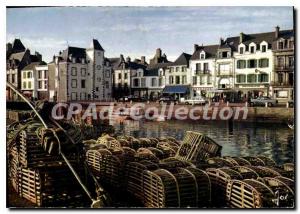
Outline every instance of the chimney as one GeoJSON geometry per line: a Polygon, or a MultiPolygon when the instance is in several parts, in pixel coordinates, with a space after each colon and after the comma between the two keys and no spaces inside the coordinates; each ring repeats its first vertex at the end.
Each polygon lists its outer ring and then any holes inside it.
{"type": "Polygon", "coordinates": [[[120,61],[123,62],[125,61],[123,55],[124,54],[120,54],[120,61]]]}
{"type": "Polygon", "coordinates": [[[145,56],[141,56],[141,63],[144,64],[146,63],[146,59],[145,56]]]}
{"type": "Polygon", "coordinates": [[[195,52],[198,48],[199,47],[198,44],[194,44],[194,50],[195,52]]]}
{"type": "Polygon", "coordinates": [[[242,32],[241,31],[239,39],[239,43],[243,43],[245,38],[245,34],[242,32]]]}
{"type": "Polygon", "coordinates": [[[126,59],[126,62],[130,62],[131,60],[132,59],[128,56],[126,59]]]}
{"type": "Polygon", "coordinates": [[[223,45],[224,42],[222,36],[220,39],[220,43],[219,44],[220,46],[223,45]]]}
{"type": "Polygon", "coordinates": [[[279,34],[280,28],[281,27],[277,26],[275,28],[275,37],[276,39],[279,38],[279,34]]]}
{"type": "Polygon", "coordinates": [[[160,48],[157,48],[156,51],[156,55],[159,59],[161,56],[162,52],[160,48]]]}

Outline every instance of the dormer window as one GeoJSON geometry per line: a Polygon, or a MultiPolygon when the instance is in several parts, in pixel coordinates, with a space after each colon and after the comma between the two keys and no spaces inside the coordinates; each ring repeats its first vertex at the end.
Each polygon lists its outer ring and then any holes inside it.
{"type": "Polygon", "coordinates": [[[278,44],[278,49],[283,49],[284,47],[284,42],[283,41],[279,41],[278,44]]]}
{"type": "Polygon", "coordinates": [[[73,63],[76,63],[76,58],[73,57],[72,60],[73,63]]]}
{"type": "Polygon", "coordinates": [[[266,45],[262,45],[261,48],[262,46],[261,50],[262,52],[266,52],[266,45]]]}
{"type": "Polygon", "coordinates": [[[240,47],[239,49],[239,53],[242,54],[244,53],[244,47],[240,47]]]}
{"type": "Polygon", "coordinates": [[[250,48],[250,53],[254,53],[255,52],[255,48],[256,47],[252,46],[250,48]]]}
{"type": "Polygon", "coordinates": [[[205,59],[205,54],[203,53],[201,54],[200,55],[200,59],[205,59]]]}

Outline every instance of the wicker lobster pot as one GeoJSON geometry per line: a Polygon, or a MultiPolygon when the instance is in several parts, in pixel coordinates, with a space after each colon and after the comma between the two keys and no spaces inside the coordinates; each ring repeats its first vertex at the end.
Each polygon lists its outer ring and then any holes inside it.
{"type": "Polygon", "coordinates": [[[175,157],[170,157],[165,159],[164,159],[159,162],[159,167],[167,170],[171,170],[175,168],[181,167],[184,168],[192,166],[195,166],[191,163],[186,161],[176,159],[175,157]]]}
{"type": "Polygon", "coordinates": [[[259,166],[258,166],[257,168],[261,169],[263,171],[267,172],[267,173],[272,175],[270,176],[262,176],[265,177],[269,177],[282,176],[291,178],[293,174],[293,173],[288,172],[280,168],[276,167],[259,166]]]}
{"type": "MultiPolygon", "coordinates": [[[[45,171],[41,169],[26,169],[22,167],[18,167],[18,187],[17,191],[20,196],[30,201],[38,206],[47,207],[74,207],[87,206],[88,202],[88,199],[69,169],[65,167],[63,167],[45,171]]],[[[77,168],[76,171],[82,175],[83,171],[77,168]]]]}
{"type": "Polygon", "coordinates": [[[161,150],[157,148],[151,147],[146,148],[148,149],[160,160],[166,158],[164,152],[161,150]]]}
{"type": "Polygon", "coordinates": [[[243,180],[232,180],[228,183],[226,197],[227,197],[228,205],[232,208],[259,208],[276,207],[276,204],[272,201],[275,199],[275,195],[271,188],[270,188],[266,185],[263,183],[253,179],[247,179],[243,180]]]}
{"type": "Polygon", "coordinates": [[[255,171],[259,176],[260,177],[273,177],[280,176],[280,173],[271,169],[267,167],[255,166],[246,166],[245,168],[251,169],[255,171]]]}
{"type": "Polygon", "coordinates": [[[282,177],[270,178],[272,177],[266,177],[264,178],[263,179],[265,184],[270,187],[273,191],[278,200],[275,202],[277,202],[277,206],[282,207],[294,207],[294,182],[293,180],[288,178],[282,177]]]}
{"type": "Polygon", "coordinates": [[[246,166],[235,166],[230,168],[238,172],[242,175],[243,179],[251,179],[251,178],[255,179],[259,177],[259,175],[255,170],[250,168],[246,166]]]}
{"type": "Polygon", "coordinates": [[[181,160],[186,160],[191,161],[196,163],[198,162],[202,162],[209,158],[217,156],[220,156],[221,148],[223,148],[210,138],[200,133],[189,131],[187,131],[183,141],[178,151],[177,152],[176,157],[181,160]]]}
{"type": "Polygon", "coordinates": [[[137,151],[136,155],[135,156],[135,160],[137,161],[148,160],[152,162],[158,163],[159,161],[159,159],[154,155],[152,151],[146,148],[139,148],[137,151]]]}
{"type": "Polygon", "coordinates": [[[294,172],[295,167],[293,163],[285,163],[284,165],[283,163],[283,168],[285,171],[294,172]]]}
{"type": "Polygon", "coordinates": [[[212,167],[233,167],[234,165],[233,163],[223,158],[219,157],[212,157],[214,158],[209,158],[205,161],[210,165],[212,165],[212,167]]]}
{"type": "Polygon", "coordinates": [[[18,158],[17,149],[15,145],[14,147],[12,147],[10,152],[11,152],[9,157],[8,168],[9,177],[13,187],[16,190],[14,191],[18,191],[18,172],[19,162],[18,158]]]}
{"type": "Polygon", "coordinates": [[[143,181],[143,174],[145,170],[154,170],[158,169],[158,165],[152,162],[148,161],[143,161],[139,162],[131,162],[126,165],[126,173],[125,175],[127,183],[127,191],[129,192],[143,202],[144,200],[143,181]]]}
{"type": "Polygon", "coordinates": [[[180,205],[179,187],[175,176],[170,172],[164,169],[158,169],[154,171],[145,170],[143,178],[144,204],[147,207],[157,208],[174,207],[179,207],[180,205]]]}
{"type": "Polygon", "coordinates": [[[86,158],[88,165],[93,172],[100,180],[101,181],[110,185],[115,188],[123,185],[123,169],[124,165],[123,164],[117,156],[112,154],[109,150],[105,149],[101,149],[99,150],[91,150],[87,151],[86,156],[86,158]]]}
{"type": "Polygon", "coordinates": [[[176,154],[176,149],[172,148],[173,147],[168,144],[170,143],[164,142],[159,142],[156,147],[161,150],[164,154],[164,156],[165,158],[170,157],[174,157],[176,154]]]}
{"type": "Polygon", "coordinates": [[[257,156],[255,157],[250,156],[246,157],[242,157],[251,163],[251,165],[256,166],[276,166],[276,164],[274,160],[265,156],[257,156]]]}
{"type": "Polygon", "coordinates": [[[240,157],[232,157],[226,156],[222,158],[227,159],[225,160],[229,161],[235,166],[244,166],[251,165],[251,163],[245,159],[240,157]]]}
{"type": "Polygon", "coordinates": [[[227,185],[230,180],[237,179],[242,179],[242,175],[239,173],[231,169],[227,168],[210,168],[206,169],[206,171],[209,176],[211,183],[212,206],[221,207],[227,206],[226,205],[226,193],[227,185]]]}

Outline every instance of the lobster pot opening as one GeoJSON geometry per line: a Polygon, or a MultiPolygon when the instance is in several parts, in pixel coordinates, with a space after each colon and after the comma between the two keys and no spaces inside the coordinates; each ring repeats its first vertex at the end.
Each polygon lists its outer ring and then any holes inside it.
{"type": "Polygon", "coordinates": [[[137,198],[142,202],[144,201],[143,178],[143,174],[145,170],[154,170],[158,169],[158,165],[149,161],[142,161],[140,162],[132,162],[127,164],[126,169],[126,177],[125,175],[127,182],[127,191],[133,195],[137,198]]]}
{"type": "Polygon", "coordinates": [[[200,133],[189,131],[187,131],[182,143],[176,155],[177,158],[181,160],[186,160],[191,161],[195,163],[202,162],[209,158],[217,156],[220,156],[222,147],[210,138],[200,133]]]}
{"type": "Polygon", "coordinates": [[[243,180],[232,180],[228,183],[227,190],[227,194],[226,192],[228,204],[231,208],[267,208],[276,207],[276,204],[274,203],[275,197],[275,195],[271,188],[270,188],[266,185],[263,183],[253,179],[247,179],[243,180]]]}
{"type": "Polygon", "coordinates": [[[220,169],[212,168],[208,168],[206,171],[210,179],[211,183],[211,190],[212,206],[221,207],[225,207],[226,205],[226,191],[228,182],[233,179],[242,179],[242,175],[239,173],[231,169],[227,168],[218,168],[220,169]]]}
{"type": "Polygon", "coordinates": [[[145,171],[143,179],[144,202],[145,207],[160,208],[166,208],[166,207],[170,208],[179,207],[180,205],[180,200],[178,192],[178,184],[176,179],[174,175],[168,171],[163,169],[159,169],[154,171],[145,171]]]}

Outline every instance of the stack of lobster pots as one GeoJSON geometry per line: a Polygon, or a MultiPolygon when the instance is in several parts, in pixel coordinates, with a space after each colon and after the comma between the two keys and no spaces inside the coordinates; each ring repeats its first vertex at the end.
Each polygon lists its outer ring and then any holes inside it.
{"type": "Polygon", "coordinates": [[[9,177],[13,187],[19,196],[32,202],[35,206],[46,207],[63,207],[86,206],[87,199],[85,194],[62,158],[59,153],[59,147],[61,146],[65,155],[79,175],[83,175],[83,157],[79,154],[81,141],[80,136],[74,128],[70,127],[66,129],[69,134],[73,136],[76,142],[80,142],[77,146],[69,142],[61,130],[51,127],[46,130],[40,122],[30,122],[19,125],[18,129],[15,127],[15,134],[10,133],[9,143],[8,147],[9,153],[8,161],[9,177]],[[61,141],[59,143],[54,135],[58,136],[61,141]]]}
{"type": "Polygon", "coordinates": [[[216,207],[249,208],[276,207],[294,207],[294,164],[286,164],[279,166],[271,159],[265,156],[249,157],[221,157],[221,146],[208,137],[200,133],[188,131],[181,143],[172,137],[156,138],[135,138],[131,136],[120,136],[114,137],[107,135],[100,137],[96,140],[85,141],[86,149],[86,158],[88,165],[101,182],[115,188],[125,190],[136,198],[146,207],[156,208],[173,207],[189,207],[193,208],[216,207]]]}

